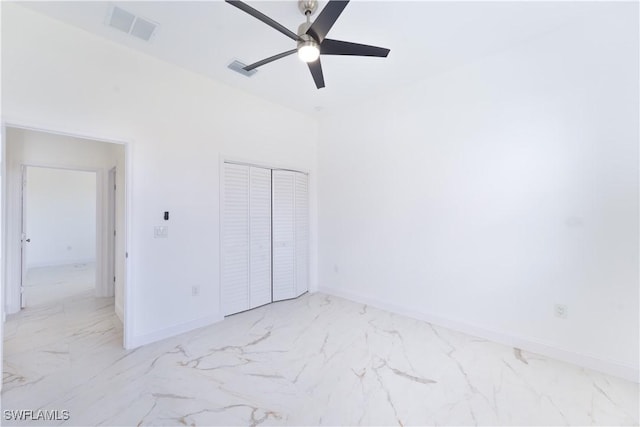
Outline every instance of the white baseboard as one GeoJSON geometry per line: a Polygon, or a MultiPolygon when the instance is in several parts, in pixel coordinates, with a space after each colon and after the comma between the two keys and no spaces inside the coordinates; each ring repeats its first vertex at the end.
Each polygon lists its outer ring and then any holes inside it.
{"type": "Polygon", "coordinates": [[[124,317],[123,310],[122,306],[116,303],[115,306],[115,313],[118,318],[123,325],[124,325],[124,317]]]}
{"type": "Polygon", "coordinates": [[[398,305],[366,296],[353,292],[325,286],[319,286],[318,291],[398,314],[403,315],[474,336],[542,355],[565,362],[604,373],[640,384],[640,370],[636,367],[626,365],[558,348],[551,345],[533,340],[482,328],[462,322],[408,309],[398,305]]]}
{"type": "Polygon", "coordinates": [[[21,311],[21,309],[20,302],[19,297],[17,301],[12,301],[11,304],[8,300],[6,305],[5,306],[5,315],[10,314],[8,315],[17,313],[21,311]]]}
{"type": "Polygon", "coordinates": [[[220,314],[213,315],[191,321],[142,335],[134,336],[131,338],[127,344],[127,349],[132,349],[178,335],[216,323],[223,320],[225,318],[220,314]]]}

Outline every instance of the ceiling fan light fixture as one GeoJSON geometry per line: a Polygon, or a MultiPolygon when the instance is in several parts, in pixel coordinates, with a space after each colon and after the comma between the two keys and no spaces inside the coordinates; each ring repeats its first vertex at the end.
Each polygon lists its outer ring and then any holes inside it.
{"type": "Polygon", "coordinates": [[[299,42],[298,49],[298,57],[304,62],[309,63],[314,62],[318,59],[320,55],[320,51],[318,43],[313,40],[306,40],[308,41],[299,42]]]}
{"type": "Polygon", "coordinates": [[[306,16],[306,21],[298,27],[298,32],[294,33],[286,27],[240,0],[226,0],[224,1],[257,19],[293,40],[297,42],[296,48],[272,56],[244,67],[242,69],[247,72],[280,59],[284,58],[297,52],[300,59],[307,64],[317,89],[325,87],[320,55],[341,55],[352,56],[387,57],[390,51],[389,49],[361,44],[325,38],[327,34],[331,29],[349,2],[349,0],[329,0],[313,23],[310,18],[318,6],[318,0],[298,0],[299,10],[306,16]]]}

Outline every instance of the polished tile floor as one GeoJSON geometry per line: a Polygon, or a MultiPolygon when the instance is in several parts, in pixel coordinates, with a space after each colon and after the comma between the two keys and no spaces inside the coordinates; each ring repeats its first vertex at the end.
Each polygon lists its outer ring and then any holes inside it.
{"type": "Polygon", "coordinates": [[[88,290],[95,288],[95,281],[96,267],[94,262],[90,263],[79,263],[63,265],[32,268],[28,269],[24,291],[24,295],[27,307],[36,307],[45,304],[60,302],[68,298],[88,290]]]}
{"type": "Polygon", "coordinates": [[[90,290],[58,303],[27,310],[9,319],[5,327],[5,355],[2,409],[29,409],[70,410],[68,425],[476,425],[638,425],[638,385],[626,381],[345,300],[322,294],[308,294],[294,300],[272,304],[227,318],[221,323],[130,351],[121,349],[121,326],[114,314],[113,299],[94,299],[90,290]]]}

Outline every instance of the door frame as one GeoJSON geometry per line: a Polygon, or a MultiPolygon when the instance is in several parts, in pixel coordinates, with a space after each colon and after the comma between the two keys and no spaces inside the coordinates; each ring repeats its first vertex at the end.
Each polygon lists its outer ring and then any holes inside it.
{"type": "Polygon", "coordinates": [[[20,248],[20,261],[21,267],[19,289],[19,301],[20,309],[26,308],[26,304],[24,292],[25,283],[27,278],[26,255],[27,250],[26,246],[27,240],[26,224],[27,210],[26,194],[27,176],[27,170],[28,166],[24,165],[21,165],[21,188],[20,192],[21,208],[20,223],[21,227],[20,238],[21,243],[20,248]]]}
{"type": "Polygon", "coordinates": [[[116,189],[117,177],[117,165],[107,171],[107,196],[106,213],[107,241],[105,246],[106,250],[106,255],[107,261],[104,276],[107,281],[105,284],[109,294],[115,296],[116,266],[116,235],[117,213],[116,209],[117,201],[116,189]]]}
{"type": "MultiPolygon", "coordinates": [[[[219,180],[218,185],[218,215],[219,220],[218,237],[219,244],[217,261],[219,290],[218,295],[218,312],[224,317],[223,313],[222,298],[222,262],[223,252],[222,248],[223,242],[224,218],[225,182],[224,165],[226,163],[268,169],[272,171],[287,171],[301,173],[311,177],[310,171],[304,168],[293,167],[281,164],[277,165],[249,159],[242,159],[237,157],[220,154],[218,161],[219,180]]],[[[309,264],[307,274],[308,291],[311,291],[311,276],[312,266],[310,265],[311,259],[309,255],[309,264]]],[[[308,208],[309,222],[309,232],[311,236],[311,229],[312,207],[310,203],[308,208]]],[[[312,241],[309,237],[309,254],[312,252],[312,241]]],[[[271,251],[273,259],[273,246],[271,251]]],[[[308,187],[309,193],[312,189],[308,187]]],[[[272,242],[273,240],[273,229],[272,231],[272,242]]]]}
{"type": "MultiPolygon", "coordinates": [[[[7,287],[7,262],[6,251],[7,245],[6,220],[7,193],[6,164],[6,128],[14,128],[77,138],[120,145],[124,147],[124,203],[124,226],[122,231],[124,236],[124,251],[123,316],[123,347],[127,349],[133,348],[134,326],[133,303],[134,295],[132,287],[134,272],[134,263],[130,262],[135,249],[132,240],[133,207],[132,184],[132,151],[133,140],[125,138],[114,137],[92,134],[85,131],[72,129],[65,129],[54,126],[37,124],[32,121],[15,119],[1,118],[0,124],[2,139],[0,158],[0,177],[2,178],[0,200],[2,207],[0,214],[0,229],[2,233],[2,252],[0,282],[1,307],[3,315],[3,324],[6,302],[4,298],[7,287]]],[[[0,343],[3,339],[3,328],[0,328],[0,343]]]]}
{"type": "MultiPolygon", "coordinates": [[[[3,122],[0,125],[0,311],[1,315],[0,324],[0,366],[3,366],[4,356],[4,324],[6,320],[5,303],[5,274],[6,270],[5,266],[6,260],[6,234],[5,230],[6,218],[6,211],[5,207],[6,191],[6,129],[3,122]]],[[[0,382],[0,391],[2,391],[2,382],[0,382]]]]}
{"type": "Polygon", "coordinates": [[[19,293],[20,299],[20,307],[25,308],[26,304],[24,293],[24,288],[27,274],[26,251],[25,239],[29,239],[26,220],[28,207],[26,194],[28,185],[27,174],[28,168],[38,168],[95,173],[95,216],[96,220],[95,229],[95,242],[96,268],[94,280],[94,291],[96,295],[100,297],[109,296],[109,283],[107,282],[105,265],[104,258],[106,254],[105,250],[106,246],[101,233],[105,219],[105,209],[109,208],[103,203],[103,171],[99,168],[94,168],[63,166],[58,165],[52,166],[48,164],[35,162],[21,164],[22,183],[20,196],[22,201],[21,222],[21,276],[19,293]]]}

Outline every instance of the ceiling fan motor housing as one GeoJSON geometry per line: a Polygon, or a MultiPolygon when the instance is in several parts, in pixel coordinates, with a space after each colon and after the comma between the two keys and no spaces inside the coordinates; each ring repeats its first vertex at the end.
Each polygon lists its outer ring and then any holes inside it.
{"type": "Polygon", "coordinates": [[[306,33],[309,28],[311,25],[311,23],[309,22],[305,22],[301,24],[300,24],[298,28],[297,34],[304,39],[304,36],[307,35],[306,33]]]}
{"type": "Polygon", "coordinates": [[[315,39],[311,36],[306,33],[309,28],[312,24],[309,22],[303,22],[298,28],[297,34],[302,38],[297,43],[298,50],[304,46],[313,46],[319,49],[319,45],[315,39]]]}

